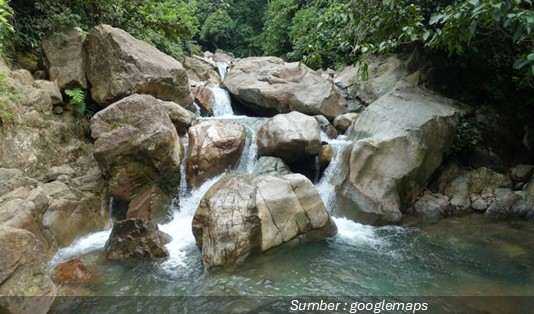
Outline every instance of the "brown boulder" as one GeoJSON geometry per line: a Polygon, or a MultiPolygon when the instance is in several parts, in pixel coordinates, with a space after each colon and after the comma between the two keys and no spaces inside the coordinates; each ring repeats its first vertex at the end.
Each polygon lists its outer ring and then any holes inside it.
{"type": "Polygon", "coordinates": [[[194,187],[198,187],[206,180],[214,177],[224,172],[224,169],[233,168],[237,165],[244,147],[245,141],[246,131],[244,126],[238,123],[227,121],[214,120],[203,122],[189,129],[189,145],[187,155],[187,166],[186,171],[188,184],[194,187]]]}
{"type": "Polygon", "coordinates": [[[106,25],[100,25],[91,29],[88,35],[86,43],[87,65],[87,76],[91,84],[91,94],[95,102],[105,106],[134,93],[148,94],[162,100],[173,101],[186,108],[193,102],[186,71],[180,62],[165,54],[143,41],[134,38],[123,30],[106,25]]]}
{"type": "Polygon", "coordinates": [[[294,162],[300,159],[318,154],[321,146],[320,127],[318,122],[312,117],[303,114],[295,111],[287,114],[278,114],[266,122],[258,131],[257,142],[259,156],[273,156],[278,157],[288,163],[294,162]]]}
{"type": "Polygon", "coordinates": [[[203,197],[194,215],[192,226],[197,246],[202,248],[202,260],[206,269],[214,267],[243,262],[250,254],[264,251],[283,244],[292,245],[304,242],[321,240],[333,236],[337,233],[337,229],[330,217],[314,185],[305,177],[299,174],[292,174],[281,176],[263,176],[255,177],[250,175],[234,174],[226,176],[213,185],[203,197]]]}
{"type": "Polygon", "coordinates": [[[147,220],[139,219],[134,218],[120,221],[114,223],[112,231],[105,247],[107,259],[145,258],[154,258],[167,257],[170,255],[164,245],[171,242],[172,238],[168,235],[158,229],[157,225],[147,220]]]}
{"type": "Polygon", "coordinates": [[[321,75],[300,63],[285,63],[282,59],[273,57],[251,57],[234,61],[223,82],[228,91],[241,103],[261,115],[271,115],[296,111],[311,115],[322,115],[331,120],[337,116],[346,112],[346,101],[331,83],[323,79],[321,75]]]}
{"type": "Polygon", "coordinates": [[[43,55],[44,63],[51,81],[56,81],[60,89],[77,88],[81,88],[85,89],[88,87],[87,82],[85,68],[86,70],[86,63],[85,52],[83,47],[85,39],[85,35],[74,28],[69,28],[60,32],[54,33],[43,41],[42,45],[43,49],[43,55]]]}
{"type": "MultiPolygon", "coordinates": [[[[145,193],[155,185],[165,193],[170,194],[174,193],[179,180],[179,171],[182,152],[181,144],[176,129],[163,105],[156,99],[149,95],[139,95],[135,94],[113,104],[96,114],[91,120],[92,128],[92,135],[95,140],[95,146],[94,157],[98,162],[101,169],[109,178],[110,191],[113,196],[128,203],[139,197],[145,198],[145,193]]],[[[154,204],[160,201],[155,199],[154,204]]]]}
{"type": "Polygon", "coordinates": [[[54,283],[60,285],[89,285],[97,283],[97,278],[94,272],[90,269],[79,259],[75,258],[63,263],[59,264],[54,267],[53,272],[51,277],[54,283]]]}

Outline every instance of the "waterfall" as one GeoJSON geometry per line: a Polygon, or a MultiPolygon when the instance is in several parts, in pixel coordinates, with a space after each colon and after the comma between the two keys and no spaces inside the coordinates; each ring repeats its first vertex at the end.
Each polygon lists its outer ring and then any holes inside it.
{"type": "Polygon", "coordinates": [[[336,186],[341,184],[347,172],[347,162],[349,148],[353,142],[348,140],[345,135],[340,135],[337,139],[329,140],[328,143],[334,152],[334,156],[327,168],[325,170],[321,179],[316,187],[327,209],[331,211],[335,202],[336,186]]]}
{"type": "Polygon", "coordinates": [[[229,68],[229,67],[228,63],[224,62],[217,62],[216,65],[217,65],[218,73],[221,78],[221,80],[225,80],[224,79],[229,68]]]}
{"type": "Polygon", "coordinates": [[[217,117],[234,116],[233,110],[231,104],[231,99],[228,91],[224,89],[217,86],[211,86],[207,88],[209,88],[212,92],[214,96],[215,103],[213,109],[214,116],[217,117]]]}

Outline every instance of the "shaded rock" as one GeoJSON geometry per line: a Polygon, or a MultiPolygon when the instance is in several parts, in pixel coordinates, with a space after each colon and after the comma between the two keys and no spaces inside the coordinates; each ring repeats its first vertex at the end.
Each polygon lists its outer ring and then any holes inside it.
{"type": "Polygon", "coordinates": [[[180,141],[177,132],[164,107],[160,102],[150,95],[139,95],[135,94],[111,105],[96,114],[91,120],[92,136],[95,140],[95,147],[94,156],[103,172],[109,177],[109,186],[111,195],[128,203],[156,184],[164,193],[173,194],[179,181],[179,170],[182,153],[180,141]]]}
{"type": "Polygon", "coordinates": [[[261,115],[273,115],[277,113],[285,113],[296,111],[311,115],[322,115],[331,120],[346,111],[346,102],[339,94],[332,84],[325,80],[316,72],[299,63],[284,63],[282,59],[271,57],[253,57],[234,61],[223,83],[230,93],[242,104],[261,115]]]}
{"type": "Polygon", "coordinates": [[[134,38],[123,30],[106,25],[99,25],[90,30],[86,43],[87,63],[87,76],[91,85],[91,94],[94,101],[104,106],[108,105],[122,98],[135,93],[148,94],[162,100],[173,101],[186,108],[193,102],[186,71],[180,62],[165,54],[143,41],[134,38]]]}
{"type": "MultiPolygon", "coordinates": [[[[450,204],[460,210],[470,209],[471,205],[470,198],[472,194],[478,194],[493,193],[498,188],[512,188],[512,182],[508,176],[498,173],[484,167],[470,171],[464,172],[455,178],[442,185],[441,190],[442,192],[450,197],[450,204]]],[[[439,179],[440,181],[445,182],[445,179],[439,179]]]]}
{"type": "Polygon", "coordinates": [[[294,162],[300,159],[318,154],[321,146],[320,127],[318,123],[314,118],[298,112],[293,112],[286,114],[278,114],[266,122],[260,129],[257,136],[258,156],[273,156],[278,157],[288,163],[294,162]]]}
{"type": "Polygon", "coordinates": [[[510,170],[511,178],[518,181],[525,182],[533,175],[534,171],[534,165],[522,164],[520,164],[510,170]]]}
{"type": "Polygon", "coordinates": [[[454,105],[454,101],[437,95],[427,90],[401,82],[395,89],[370,105],[360,116],[348,138],[355,140],[350,157],[350,170],[342,186],[342,194],[353,202],[357,213],[366,213],[379,222],[397,222],[401,219],[403,211],[413,204],[420,193],[427,185],[431,176],[441,163],[453,140],[456,126],[463,111],[454,105]]]}
{"type": "Polygon", "coordinates": [[[54,286],[48,275],[47,266],[46,250],[41,243],[31,232],[2,225],[0,228],[0,247],[2,247],[2,254],[0,254],[0,295],[3,296],[0,300],[0,309],[4,309],[12,313],[47,313],[54,299],[54,286]],[[13,298],[15,297],[27,297],[25,298],[13,298]]]}
{"type": "Polygon", "coordinates": [[[189,79],[199,82],[209,81],[218,82],[220,81],[220,77],[216,71],[216,66],[214,63],[210,63],[209,60],[200,57],[194,56],[192,57],[186,57],[184,61],[183,65],[187,72],[189,79]]]}
{"type": "Polygon", "coordinates": [[[168,257],[169,253],[165,246],[168,243],[173,239],[170,236],[158,229],[157,225],[149,221],[141,219],[129,219],[121,221],[115,222],[109,238],[105,246],[107,259],[145,258],[155,258],[168,257]]]}
{"type": "Polygon", "coordinates": [[[337,233],[337,229],[330,217],[317,191],[311,182],[303,176],[298,174],[291,174],[279,177],[271,176],[256,176],[233,174],[223,178],[210,188],[201,201],[193,219],[193,232],[197,245],[202,248],[202,257],[205,269],[214,267],[243,262],[250,254],[265,251],[273,247],[283,244],[296,244],[308,241],[314,241],[333,236],[337,233]]]}
{"type": "Polygon", "coordinates": [[[318,122],[322,132],[330,139],[334,139],[338,136],[338,132],[337,131],[334,127],[324,116],[320,115],[315,115],[314,117],[317,121],[318,122]]]}
{"type": "Polygon", "coordinates": [[[436,194],[425,191],[409,209],[407,209],[407,213],[413,213],[413,214],[426,216],[435,217],[446,215],[450,213],[449,198],[441,193],[436,194]]]}
{"type": "Polygon", "coordinates": [[[95,273],[88,268],[80,259],[76,258],[63,263],[59,264],[55,266],[52,272],[51,278],[55,284],[62,285],[88,285],[95,284],[97,280],[95,273]]]}
{"type": "Polygon", "coordinates": [[[183,136],[192,125],[196,118],[195,114],[188,110],[173,102],[163,101],[159,101],[167,111],[167,112],[179,135],[183,136]]]}
{"type": "Polygon", "coordinates": [[[53,105],[58,104],[63,102],[63,98],[60,90],[58,86],[56,81],[53,82],[44,80],[36,80],[35,83],[40,89],[44,90],[48,93],[51,98],[52,102],[53,105]]]}
{"type": "Polygon", "coordinates": [[[263,156],[258,159],[253,174],[257,176],[263,175],[280,176],[286,175],[291,173],[291,171],[287,165],[280,158],[268,156],[263,156]]]}
{"type": "Polygon", "coordinates": [[[483,199],[478,199],[474,201],[473,201],[471,205],[473,209],[477,210],[478,211],[485,211],[488,207],[488,206],[487,202],[483,199]]]}
{"type": "Polygon", "coordinates": [[[496,199],[487,209],[484,214],[484,218],[493,219],[520,218],[534,219],[534,198],[532,198],[533,193],[529,195],[528,192],[520,191],[513,191],[510,189],[504,189],[496,189],[495,193],[496,199]]]}
{"type": "Polygon", "coordinates": [[[35,81],[36,80],[47,80],[48,78],[48,77],[45,71],[41,70],[37,70],[39,71],[35,71],[32,75],[35,81]]]}
{"type": "Polygon", "coordinates": [[[214,177],[224,172],[226,169],[233,168],[237,165],[244,147],[246,135],[246,131],[244,126],[238,123],[227,121],[213,120],[215,121],[205,121],[190,128],[188,133],[189,135],[189,144],[187,154],[187,165],[186,169],[188,186],[199,187],[206,180],[214,177]]]}
{"type": "MultiPolygon", "coordinates": [[[[42,44],[44,64],[47,70],[50,81],[57,81],[57,84],[61,90],[72,88],[78,88],[87,89],[88,86],[86,76],[86,61],[84,47],[85,35],[74,28],[69,28],[60,32],[54,33],[49,37],[43,40],[42,44]]],[[[105,59],[101,54],[100,58],[105,59]]]]}
{"type": "Polygon", "coordinates": [[[358,113],[346,113],[335,118],[333,122],[333,125],[336,130],[341,133],[344,133],[351,125],[354,122],[358,119],[359,115],[358,113]]]}

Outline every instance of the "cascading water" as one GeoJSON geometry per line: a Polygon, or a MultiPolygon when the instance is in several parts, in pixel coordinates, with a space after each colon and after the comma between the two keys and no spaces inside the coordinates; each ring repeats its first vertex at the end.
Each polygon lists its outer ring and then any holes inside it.
{"type": "Polygon", "coordinates": [[[216,63],[219,75],[221,78],[221,79],[225,80],[224,79],[228,71],[229,67],[228,63],[224,62],[218,62],[216,63]]]}
{"type": "Polygon", "coordinates": [[[217,86],[211,86],[213,87],[208,87],[213,93],[215,101],[215,105],[213,111],[215,117],[224,117],[233,116],[233,110],[231,104],[231,99],[228,91],[224,89],[217,86]]]}
{"type": "MultiPolygon", "coordinates": [[[[141,261],[117,263],[103,258],[103,248],[111,231],[98,232],[80,239],[68,247],[59,250],[50,263],[51,266],[77,256],[93,265],[105,280],[91,290],[95,295],[172,296],[244,296],[406,295],[454,295],[471,293],[476,286],[478,294],[490,294],[496,291],[505,291],[509,294],[534,295],[534,288],[523,278],[534,278],[534,269],[519,265],[528,265],[534,257],[534,252],[525,248],[534,247],[534,240],[529,240],[534,227],[526,222],[509,227],[505,225],[492,226],[492,236],[484,237],[489,231],[482,222],[459,218],[452,218],[433,224],[414,227],[387,226],[383,227],[366,226],[342,217],[332,217],[338,228],[338,234],[335,238],[290,249],[275,248],[259,255],[250,257],[242,265],[209,273],[204,272],[200,252],[196,247],[191,228],[192,217],[203,195],[220,177],[211,179],[195,190],[189,191],[185,182],[185,163],[182,163],[178,200],[172,221],[159,226],[161,230],[171,235],[174,239],[167,246],[171,257],[157,262],[141,261]],[[473,269],[473,261],[484,260],[484,271],[473,269]],[[481,235],[473,240],[472,234],[481,235]]],[[[352,142],[342,135],[332,140],[322,137],[333,148],[334,156],[316,187],[324,203],[331,213],[336,206],[336,187],[342,183],[347,172],[348,159],[352,142]]],[[[247,137],[241,160],[234,171],[249,173],[253,172],[257,156],[256,133],[267,119],[233,115],[228,97],[214,88],[217,101],[214,109],[216,117],[203,119],[224,119],[240,123],[246,127],[247,137]]],[[[100,308],[97,312],[118,314],[128,312],[126,308],[115,306],[100,308]]],[[[183,299],[181,306],[198,309],[194,299],[183,299]]],[[[204,312],[220,311],[218,306],[209,306],[204,312]]],[[[96,310],[89,306],[79,313],[92,313],[96,310]]],[[[187,137],[183,142],[187,148],[187,137]]]]}

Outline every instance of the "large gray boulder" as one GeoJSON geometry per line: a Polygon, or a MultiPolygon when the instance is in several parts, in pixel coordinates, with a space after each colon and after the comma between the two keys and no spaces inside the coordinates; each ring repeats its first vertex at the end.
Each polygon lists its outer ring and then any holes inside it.
{"type": "Polygon", "coordinates": [[[2,254],[0,254],[0,297],[0,310],[4,313],[40,313],[44,314],[48,312],[54,300],[55,292],[55,288],[48,275],[46,250],[38,239],[29,231],[18,229],[3,225],[0,225],[0,247],[2,247],[2,254]]]}
{"type": "Polygon", "coordinates": [[[349,101],[360,101],[367,105],[372,103],[393,89],[398,82],[406,78],[409,74],[415,70],[413,64],[418,55],[415,51],[410,57],[397,54],[388,54],[376,56],[371,55],[367,55],[363,61],[358,65],[348,66],[335,76],[334,83],[341,91],[343,96],[349,101]]]}
{"type": "Polygon", "coordinates": [[[215,82],[220,82],[220,77],[216,70],[216,64],[211,60],[196,56],[191,57],[186,57],[183,65],[187,72],[189,79],[198,82],[204,82],[208,81],[215,82]]]}
{"type": "MultiPolygon", "coordinates": [[[[109,106],[95,115],[91,120],[92,136],[95,140],[94,156],[102,170],[109,178],[109,186],[111,194],[116,198],[127,203],[134,202],[137,197],[146,197],[145,192],[155,186],[168,194],[172,194],[179,181],[179,171],[182,154],[181,144],[176,130],[165,108],[158,100],[151,96],[134,94],[109,106]]],[[[151,193],[154,204],[164,204],[166,200],[161,200],[163,193],[151,193]]]]}
{"type": "Polygon", "coordinates": [[[108,105],[124,97],[135,93],[148,94],[162,100],[173,101],[186,108],[193,102],[186,71],[180,62],[165,54],[143,41],[134,38],[123,30],[106,25],[100,25],[90,29],[86,43],[87,63],[87,76],[91,84],[91,94],[94,101],[104,106],[108,105]]]}
{"type": "Polygon", "coordinates": [[[259,114],[266,115],[273,115],[277,113],[286,113],[292,111],[297,111],[311,115],[323,115],[331,120],[346,111],[346,102],[331,83],[325,80],[316,72],[299,63],[285,63],[282,59],[273,57],[254,57],[235,60],[223,82],[228,91],[241,103],[259,114]]]}
{"type": "Polygon", "coordinates": [[[246,134],[245,127],[241,124],[229,121],[213,120],[211,121],[205,121],[190,128],[188,132],[189,136],[189,144],[187,154],[187,166],[186,171],[188,185],[197,188],[208,179],[212,178],[222,173],[227,169],[234,168],[238,163],[245,144],[246,134]]]}
{"type": "Polygon", "coordinates": [[[303,158],[319,154],[321,143],[321,130],[318,122],[314,117],[308,116],[299,112],[294,111],[287,114],[279,114],[268,120],[260,129],[257,136],[258,156],[273,156],[278,157],[287,163],[291,163],[303,158]]]}
{"type": "Polygon", "coordinates": [[[279,177],[271,176],[261,176],[257,177],[241,174],[233,174],[223,178],[210,188],[203,198],[193,218],[193,232],[197,244],[202,250],[202,259],[206,269],[214,267],[243,262],[250,254],[264,251],[283,244],[297,244],[302,242],[320,240],[333,236],[337,233],[337,229],[330,217],[314,185],[306,178],[299,174],[291,174],[279,177]]]}
{"type": "Polygon", "coordinates": [[[354,203],[356,210],[361,213],[370,213],[373,221],[376,217],[381,222],[398,222],[402,216],[402,212],[414,202],[421,191],[426,187],[431,176],[441,163],[453,140],[456,127],[463,110],[455,105],[453,100],[441,97],[429,91],[401,82],[391,91],[369,106],[361,115],[355,124],[349,137],[355,141],[351,151],[349,166],[350,170],[342,186],[342,194],[354,203]]]}
{"type": "MultiPolygon", "coordinates": [[[[74,28],[69,28],[60,32],[54,33],[42,42],[43,54],[44,63],[51,81],[56,81],[60,89],[77,88],[81,88],[86,89],[88,86],[86,76],[86,61],[84,48],[85,34],[74,28]]],[[[103,58],[103,54],[98,57],[103,58]]]]}

